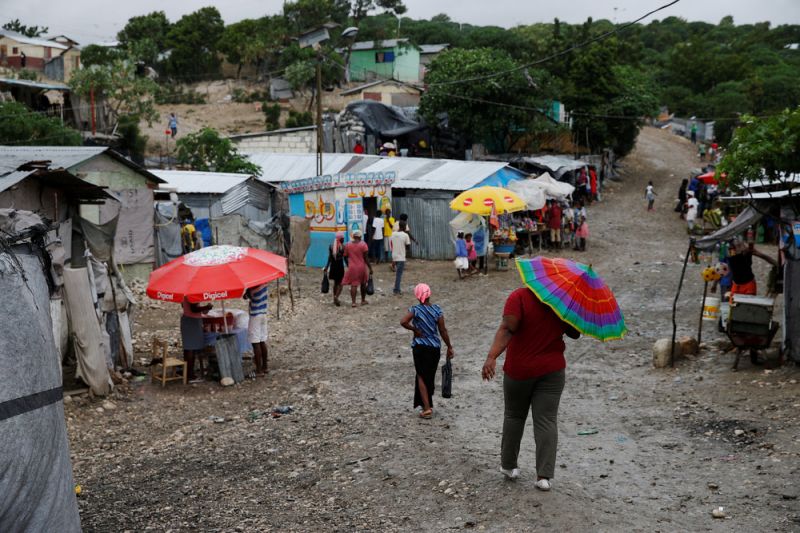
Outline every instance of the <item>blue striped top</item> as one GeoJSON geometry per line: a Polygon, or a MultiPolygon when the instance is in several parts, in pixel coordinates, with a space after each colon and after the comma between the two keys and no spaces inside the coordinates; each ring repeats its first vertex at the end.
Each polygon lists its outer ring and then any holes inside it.
{"type": "Polygon", "coordinates": [[[413,316],[412,324],[423,333],[423,337],[414,337],[411,347],[419,345],[440,348],[441,342],[438,331],[438,320],[444,314],[441,308],[437,304],[430,305],[418,304],[409,309],[413,316]]]}
{"type": "Polygon", "coordinates": [[[269,299],[268,285],[265,284],[260,286],[254,287],[249,289],[249,312],[250,316],[255,316],[268,313],[268,297],[269,299]]]}

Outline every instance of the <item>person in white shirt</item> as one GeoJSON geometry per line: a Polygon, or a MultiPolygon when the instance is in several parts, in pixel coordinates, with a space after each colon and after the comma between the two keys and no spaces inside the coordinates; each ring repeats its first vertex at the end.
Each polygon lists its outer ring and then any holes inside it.
{"type": "Polygon", "coordinates": [[[687,206],[686,219],[688,228],[688,233],[691,234],[693,233],[695,226],[695,221],[697,217],[699,204],[698,200],[695,197],[694,191],[687,191],[687,206]]]}
{"type": "Polygon", "coordinates": [[[374,259],[376,263],[380,263],[382,259],[384,246],[383,241],[383,237],[385,221],[380,211],[374,217],[372,222],[374,230],[372,236],[372,240],[370,244],[370,254],[374,259]]]}
{"type": "Polygon", "coordinates": [[[392,260],[395,267],[395,282],[393,294],[398,295],[402,294],[401,287],[401,283],[406,261],[406,249],[411,243],[410,237],[406,232],[406,223],[403,221],[399,221],[398,230],[394,231],[389,239],[389,246],[391,250],[392,260]]]}

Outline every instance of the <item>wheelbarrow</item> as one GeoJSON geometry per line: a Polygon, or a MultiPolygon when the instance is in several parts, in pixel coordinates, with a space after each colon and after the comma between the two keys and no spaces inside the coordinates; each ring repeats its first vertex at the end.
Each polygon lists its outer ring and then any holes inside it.
{"type": "Polygon", "coordinates": [[[725,332],[737,351],[736,357],[732,369],[737,371],[740,358],[743,351],[748,350],[752,364],[758,364],[758,351],[768,348],[771,344],[779,328],[778,324],[772,321],[774,298],[769,298],[738,294],[733,294],[725,332]]]}

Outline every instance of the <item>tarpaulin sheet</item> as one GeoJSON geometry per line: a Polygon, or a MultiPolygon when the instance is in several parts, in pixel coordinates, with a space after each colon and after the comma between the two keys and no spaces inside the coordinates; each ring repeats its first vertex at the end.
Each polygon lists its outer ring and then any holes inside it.
{"type": "Polygon", "coordinates": [[[196,231],[200,233],[202,237],[204,247],[211,246],[213,241],[213,236],[210,224],[208,218],[201,218],[195,220],[194,224],[196,231]]]}
{"type": "Polygon", "coordinates": [[[115,196],[119,198],[120,204],[106,202],[101,208],[101,222],[113,219],[118,209],[119,216],[115,241],[114,257],[117,264],[153,263],[154,259],[153,191],[145,188],[114,191],[115,196]]]}
{"type": "Polygon", "coordinates": [[[365,125],[368,132],[387,138],[401,136],[411,132],[423,129],[425,126],[404,116],[398,109],[372,100],[355,101],[347,106],[345,111],[351,113],[359,118],[365,125]]]}
{"type": "Polygon", "coordinates": [[[155,208],[155,220],[157,240],[156,257],[156,266],[161,266],[182,255],[181,230],[177,212],[177,205],[171,202],[158,202],[155,208]]]}
{"type": "Polygon", "coordinates": [[[228,377],[233,378],[234,382],[239,383],[243,381],[244,377],[242,365],[242,359],[236,334],[220,334],[215,345],[216,354],[221,378],[228,377]]]}
{"type": "Polygon", "coordinates": [[[70,338],[77,361],[77,369],[76,376],[83,380],[91,389],[95,395],[104,396],[110,392],[112,385],[107,364],[103,335],[91,297],[91,291],[88,272],[85,268],[64,268],[64,298],[70,323],[71,333],[70,338]]]}
{"type": "Polygon", "coordinates": [[[0,328],[0,367],[2,374],[0,385],[0,531],[17,532],[79,532],[81,528],[70,460],[62,399],[61,367],[52,332],[48,287],[38,258],[15,248],[15,260],[7,252],[0,255],[0,317],[14,317],[13,326],[0,328]],[[26,282],[19,271],[19,265],[25,273],[26,282]]]}
{"type": "Polygon", "coordinates": [[[544,189],[541,185],[534,182],[534,180],[517,180],[508,184],[508,189],[516,193],[525,202],[527,210],[537,210],[543,208],[546,202],[546,194],[544,189]]]}
{"type": "Polygon", "coordinates": [[[476,252],[478,256],[482,256],[486,255],[486,240],[484,239],[485,233],[485,221],[483,217],[469,213],[461,212],[449,222],[450,227],[451,239],[453,243],[453,256],[455,253],[455,241],[458,232],[468,233],[472,233],[476,252]]]}
{"type": "Polygon", "coordinates": [[[118,219],[115,218],[103,224],[95,224],[79,217],[73,217],[73,228],[78,237],[73,241],[72,258],[71,263],[73,267],[86,265],[83,242],[85,241],[92,255],[96,258],[102,261],[110,261],[112,255],[118,219]]]}
{"type": "Polygon", "coordinates": [[[529,181],[543,190],[549,198],[564,199],[573,193],[575,187],[567,183],[556,180],[548,173],[544,173],[537,178],[529,181]]]}
{"type": "Polygon", "coordinates": [[[729,240],[738,235],[746,232],[748,227],[755,224],[762,218],[762,214],[752,206],[748,206],[730,223],[712,234],[697,240],[695,244],[696,248],[706,250],[714,248],[718,243],[729,240]]]}

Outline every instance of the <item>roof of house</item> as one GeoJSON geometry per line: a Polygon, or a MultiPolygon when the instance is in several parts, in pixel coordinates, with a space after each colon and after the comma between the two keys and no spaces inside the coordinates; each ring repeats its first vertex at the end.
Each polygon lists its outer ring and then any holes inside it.
{"type": "Polygon", "coordinates": [[[28,44],[30,45],[47,47],[65,50],[69,49],[71,47],[56,42],[41,38],[28,37],[22,34],[10,30],[0,29],[0,37],[4,36],[23,44],[28,44]]]}
{"type": "MultiPolygon", "coordinates": [[[[461,191],[474,187],[503,171],[507,173],[522,176],[521,172],[511,167],[505,162],[464,161],[441,159],[398,157],[384,157],[369,155],[337,154],[323,154],[323,174],[366,172],[396,172],[397,177],[392,187],[400,189],[419,189],[461,191]]],[[[284,154],[261,153],[257,154],[246,154],[249,160],[262,168],[261,180],[276,183],[299,180],[316,176],[316,154],[284,154]]]]}
{"type": "Polygon", "coordinates": [[[419,45],[420,54],[435,54],[441,52],[449,47],[451,45],[448,43],[444,43],[442,44],[423,44],[419,45]]]}
{"type": "Polygon", "coordinates": [[[49,161],[52,169],[60,168],[69,169],[100,155],[105,154],[142,175],[151,181],[157,183],[163,183],[162,179],[108,147],[103,146],[89,147],[33,146],[0,146],[0,174],[12,171],[32,161],[49,161]]]}
{"type": "Polygon", "coordinates": [[[73,44],[65,46],[76,46],[80,44],[79,42],[72,38],[68,36],[63,34],[58,35],[50,36],[46,40],[57,42],[64,45],[64,41],[68,41],[73,44]]]}
{"type": "Polygon", "coordinates": [[[351,50],[354,51],[362,51],[387,48],[394,48],[401,44],[405,45],[409,42],[407,38],[403,38],[401,39],[390,39],[379,41],[364,41],[353,43],[351,50]]]}
{"type": "Polygon", "coordinates": [[[153,170],[152,172],[164,181],[164,187],[175,188],[177,193],[189,194],[193,193],[202,194],[224,194],[234,187],[251,179],[253,175],[230,173],[177,170],[153,170]]]}
{"type": "Polygon", "coordinates": [[[364,90],[373,87],[381,85],[392,85],[405,87],[422,93],[422,88],[409,84],[394,80],[376,80],[341,92],[340,95],[345,96],[359,93],[364,90]]]}
{"type": "Polygon", "coordinates": [[[719,199],[726,201],[767,200],[775,200],[793,196],[796,198],[800,197],[800,191],[797,189],[784,189],[782,190],[774,191],[756,192],[738,196],[723,196],[719,199]]]}
{"type": "Polygon", "coordinates": [[[47,90],[70,91],[70,87],[64,84],[39,82],[30,80],[4,78],[0,78],[0,85],[14,85],[47,90]]]}
{"type": "Polygon", "coordinates": [[[104,188],[85,181],[64,170],[51,170],[36,168],[31,168],[26,170],[15,170],[4,174],[0,171],[0,193],[9,189],[28,178],[38,179],[45,185],[58,189],[64,190],[67,196],[73,197],[82,200],[99,200],[108,198],[116,199],[106,192],[104,188]]]}

